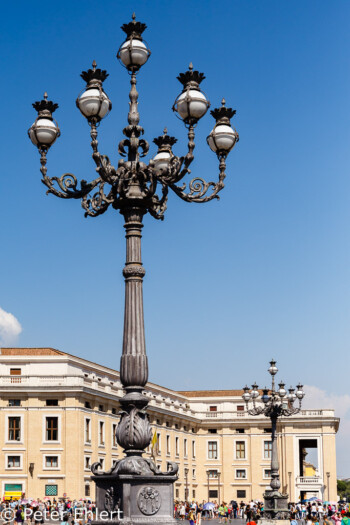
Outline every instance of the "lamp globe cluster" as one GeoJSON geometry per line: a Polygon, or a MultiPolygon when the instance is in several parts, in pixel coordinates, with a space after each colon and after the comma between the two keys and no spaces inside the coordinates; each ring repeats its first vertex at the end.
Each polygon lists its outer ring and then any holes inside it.
{"type": "MultiPolygon", "coordinates": [[[[278,390],[275,389],[275,376],[279,370],[276,366],[276,361],[272,358],[268,371],[272,377],[272,384],[271,389],[264,387],[260,400],[265,404],[269,403],[269,401],[276,402],[280,399],[279,403],[285,399],[292,405],[297,398],[300,403],[305,395],[303,389],[303,385],[299,382],[295,390],[292,386],[286,391],[285,384],[282,380],[278,385],[278,390]]],[[[250,389],[247,385],[243,389],[242,398],[248,407],[249,401],[252,401],[254,406],[260,395],[258,386],[255,382],[250,389]]]]}

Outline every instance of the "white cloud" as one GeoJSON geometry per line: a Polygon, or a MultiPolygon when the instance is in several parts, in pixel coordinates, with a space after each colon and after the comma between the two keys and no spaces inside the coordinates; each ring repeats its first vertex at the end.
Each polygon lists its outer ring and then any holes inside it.
{"type": "Polygon", "coordinates": [[[342,394],[340,395],[328,392],[316,386],[310,385],[305,385],[304,389],[306,394],[303,403],[303,408],[320,409],[335,409],[335,416],[340,418],[340,424],[336,439],[337,455],[337,475],[340,477],[350,477],[350,457],[348,451],[348,447],[350,436],[350,394],[342,394]]]}
{"type": "Polygon", "coordinates": [[[329,393],[322,389],[316,386],[305,385],[304,389],[306,394],[303,403],[303,408],[320,409],[335,409],[335,415],[342,418],[345,417],[350,408],[350,395],[348,394],[337,395],[332,393],[329,393]]]}
{"type": "Polygon", "coordinates": [[[0,307],[0,345],[5,346],[14,343],[20,333],[21,333],[22,329],[21,325],[15,316],[11,313],[7,312],[0,307]]]}

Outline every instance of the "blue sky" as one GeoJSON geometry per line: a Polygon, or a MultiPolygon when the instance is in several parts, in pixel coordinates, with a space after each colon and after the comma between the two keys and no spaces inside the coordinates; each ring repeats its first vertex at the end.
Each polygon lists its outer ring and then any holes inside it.
{"type": "MultiPolygon", "coordinates": [[[[63,133],[48,155],[48,173],[52,176],[72,171],[78,178],[91,179],[95,173],[90,154],[89,129],[74,102],[84,85],[79,72],[90,67],[93,58],[111,74],[104,85],[114,107],[99,129],[100,151],[117,163],[117,147],[127,117],[129,78],[114,56],[124,37],[120,27],[135,9],[137,18],[149,26],[144,35],[153,54],[138,76],[141,122],[149,142],[165,128],[179,139],[174,151],[182,155],[186,147],[185,128],[170,109],[181,88],[175,77],[192,63],[208,77],[201,85],[215,108],[223,97],[238,111],[233,121],[242,139],[229,157],[226,184],[220,200],[203,205],[185,203],[171,195],[164,223],[146,217],[143,239],[143,261],[147,272],[144,289],[147,348],[150,362],[150,380],[178,389],[236,388],[256,380],[263,386],[267,378],[267,361],[274,355],[286,383],[301,381],[320,388],[330,400],[340,399],[348,385],[350,328],[349,171],[350,63],[348,26],[350,5],[347,1],[328,2],[323,0],[300,2],[263,1],[105,1],[98,4],[92,1],[61,2],[21,2],[3,4],[0,25],[3,77],[1,195],[1,308],[17,317],[23,331],[10,343],[22,346],[49,346],[118,368],[121,349],[124,293],[122,275],[125,253],[122,217],[112,210],[97,219],[85,219],[79,203],[47,196],[40,180],[39,156],[25,134],[36,115],[30,103],[41,98],[44,91],[61,106],[55,115],[63,133]]],[[[204,140],[215,122],[208,113],[198,125],[192,173],[212,180],[217,178],[218,162],[204,140]]],[[[341,464],[339,474],[349,475],[350,462],[341,464]]]]}

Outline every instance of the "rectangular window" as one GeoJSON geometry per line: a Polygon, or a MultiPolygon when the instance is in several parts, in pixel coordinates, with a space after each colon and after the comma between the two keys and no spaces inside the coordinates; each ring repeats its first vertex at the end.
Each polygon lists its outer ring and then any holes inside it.
{"type": "Polygon", "coordinates": [[[21,406],[21,400],[19,399],[9,399],[8,406],[13,407],[17,407],[21,406]]]}
{"type": "Polygon", "coordinates": [[[217,412],[217,406],[209,406],[209,411],[212,412],[217,412]]]}
{"type": "Polygon", "coordinates": [[[170,454],[170,437],[168,434],[166,437],[166,452],[169,456],[170,454]]]}
{"type": "Polygon", "coordinates": [[[56,399],[47,399],[46,402],[46,406],[58,406],[58,400],[56,399]]]}
{"type": "Polygon", "coordinates": [[[264,428],[264,433],[272,433],[272,428],[264,428]]]}
{"type": "Polygon", "coordinates": [[[238,405],[237,408],[237,412],[244,412],[244,405],[238,405]]]}
{"type": "Polygon", "coordinates": [[[113,415],[117,415],[117,409],[116,408],[112,408],[112,413],[113,415]]]}
{"type": "Polygon", "coordinates": [[[187,457],[188,453],[187,446],[187,439],[184,439],[184,457],[187,457]]]}
{"type": "Polygon", "coordinates": [[[99,424],[99,443],[100,445],[104,445],[104,422],[100,421],[99,424]]]}
{"type": "Polygon", "coordinates": [[[86,401],[85,400],[84,407],[87,409],[91,409],[91,405],[90,402],[86,401]]]}
{"type": "Polygon", "coordinates": [[[264,469],[263,476],[265,479],[270,478],[271,478],[271,470],[269,469],[264,469]]]}
{"type": "Polygon", "coordinates": [[[11,441],[19,441],[21,437],[21,428],[20,430],[21,418],[19,417],[9,417],[8,420],[8,440],[11,441]]]}
{"type": "Polygon", "coordinates": [[[192,493],[192,498],[195,499],[196,497],[196,492],[193,488],[192,493]]]}
{"type": "Polygon", "coordinates": [[[21,383],[21,369],[19,368],[12,368],[10,369],[11,383],[21,383]]]}
{"type": "Polygon", "coordinates": [[[157,455],[160,455],[161,453],[161,437],[160,433],[157,433],[157,443],[156,447],[157,455]]]}
{"type": "Polygon", "coordinates": [[[99,406],[99,411],[104,412],[105,410],[104,411],[104,406],[105,405],[101,404],[99,406]]]}
{"type": "Polygon", "coordinates": [[[112,427],[112,443],[113,447],[117,447],[118,444],[117,443],[116,432],[117,428],[117,424],[113,424],[112,427]]]}
{"type": "Polygon", "coordinates": [[[85,456],[85,469],[90,469],[91,464],[91,460],[90,456],[85,456]]]}
{"type": "Polygon", "coordinates": [[[215,441],[209,441],[208,444],[208,459],[218,459],[218,451],[217,442],[215,441]]]}
{"type": "Polygon", "coordinates": [[[247,475],[246,477],[246,470],[244,469],[237,469],[236,472],[236,478],[239,479],[246,479],[247,475]]]}
{"type": "Polygon", "coordinates": [[[179,489],[175,489],[175,497],[178,498],[179,498],[179,489]]]}
{"type": "Polygon", "coordinates": [[[236,444],[236,459],[245,459],[246,452],[245,449],[245,441],[237,441],[236,444]]]}
{"type": "Polygon", "coordinates": [[[58,485],[45,485],[45,495],[48,496],[57,496],[58,494],[58,485]]]}
{"type": "Polygon", "coordinates": [[[46,456],[45,459],[45,466],[50,468],[55,467],[57,468],[58,466],[58,456],[46,456]]]}
{"type": "Polygon", "coordinates": [[[215,434],[217,434],[217,429],[215,428],[209,428],[208,431],[208,433],[215,434]]]}
{"type": "Polygon", "coordinates": [[[218,471],[216,470],[209,470],[208,472],[210,480],[211,479],[217,479],[218,477],[218,471]]]}
{"type": "Polygon", "coordinates": [[[264,441],[264,459],[271,459],[272,451],[272,441],[264,441]]]}
{"type": "Polygon", "coordinates": [[[236,428],[236,433],[239,434],[245,433],[245,429],[241,428],[236,428]]]}
{"type": "Polygon", "coordinates": [[[179,454],[179,439],[177,436],[175,439],[175,453],[177,457],[179,454]]]}
{"type": "Polygon", "coordinates": [[[196,477],[196,469],[192,469],[192,478],[195,479],[196,477]]]}
{"type": "Polygon", "coordinates": [[[85,485],[85,496],[88,497],[90,496],[90,485],[85,485]]]}
{"type": "Polygon", "coordinates": [[[192,458],[195,459],[196,457],[196,452],[195,441],[192,441],[192,458]]]}
{"type": "Polygon", "coordinates": [[[246,498],[246,490],[237,490],[237,498],[246,498]]]}
{"type": "Polygon", "coordinates": [[[51,417],[46,417],[46,441],[57,441],[58,439],[58,417],[53,417],[49,416],[51,417]]]}
{"type": "Polygon", "coordinates": [[[91,442],[90,425],[91,427],[90,419],[85,419],[85,441],[86,443],[90,443],[91,442]]]}
{"type": "Polygon", "coordinates": [[[101,465],[101,470],[105,469],[104,468],[104,458],[99,458],[98,461],[101,465]]]}
{"type": "Polygon", "coordinates": [[[209,498],[214,498],[212,499],[216,498],[214,499],[218,498],[218,491],[216,490],[209,490],[209,498]]]}
{"type": "Polygon", "coordinates": [[[21,464],[21,460],[20,456],[8,456],[7,461],[7,467],[10,468],[20,468],[21,464]]]}

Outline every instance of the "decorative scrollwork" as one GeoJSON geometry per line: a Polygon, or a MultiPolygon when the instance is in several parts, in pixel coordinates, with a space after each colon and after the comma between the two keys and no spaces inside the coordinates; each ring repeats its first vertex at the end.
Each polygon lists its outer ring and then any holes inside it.
{"type": "Polygon", "coordinates": [[[128,156],[127,155],[126,147],[129,148],[130,146],[130,140],[128,139],[123,139],[123,140],[119,142],[118,149],[119,154],[124,157],[128,156]]]}
{"type": "MultiPolygon", "coordinates": [[[[171,180],[167,181],[170,187],[179,197],[188,202],[195,202],[202,203],[210,201],[214,199],[219,199],[218,193],[225,187],[223,182],[226,176],[225,172],[226,166],[225,156],[220,156],[219,174],[219,178],[218,182],[207,182],[203,179],[199,177],[192,179],[188,185],[189,191],[186,193],[186,183],[179,187],[171,180]],[[207,194],[210,189],[212,189],[211,194],[207,194]]],[[[190,170],[186,167],[180,172],[179,176],[174,169],[172,172],[175,176],[176,180],[180,180],[185,173],[190,173],[190,170]]],[[[181,169],[183,159],[178,159],[177,165],[178,169],[181,169]]]]}
{"type": "MultiPolygon", "coordinates": [[[[61,198],[72,198],[76,199],[83,198],[93,189],[102,182],[102,178],[98,178],[93,181],[89,183],[87,181],[83,180],[80,181],[80,189],[78,189],[78,183],[77,179],[74,174],[68,173],[65,174],[60,177],[48,177],[46,173],[46,167],[43,175],[42,182],[48,187],[47,194],[51,193],[61,198]],[[57,184],[61,191],[55,188],[54,183],[58,183],[57,184]]],[[[43,168],[41,171],[43,172],[43,168]]]]}
{"type": "Polygon", "coordinates": [[[109,205],[113,203],[114,199],[112,189],[106,197],[104,190],[105,183],[102,180],[99,184],[99,191],[95,193],[92,197],[88,196],[84,196],[82,200],[82,206],[85,210],[85,216],[97,216],[105,212],[109,205]]]}
{"type": "Polygon", "coordinates": [[[191,180],[189,184],[189,191],[187,194],[185,191],[186,187],[185,183],[182,187],[177,186],[174,184],[170,184],[170,188],[179,196],[184,200],[188,202],[195,202],[202,203],[207,202],[213,199],[219,199],[218,192],[225,186],[221,183],[206,182],[202,179],[198,177],[191,180]],[[214,189],[210,195],[206,195],[210,188],[214,189]]]}
{"type": "Polygon", "coordinates": [[[144,139],[140,139],[139,142],[138,146],[142,151],[141,157],[145,157],[147,154],[149,150],[149,143],[144,139]]]}

